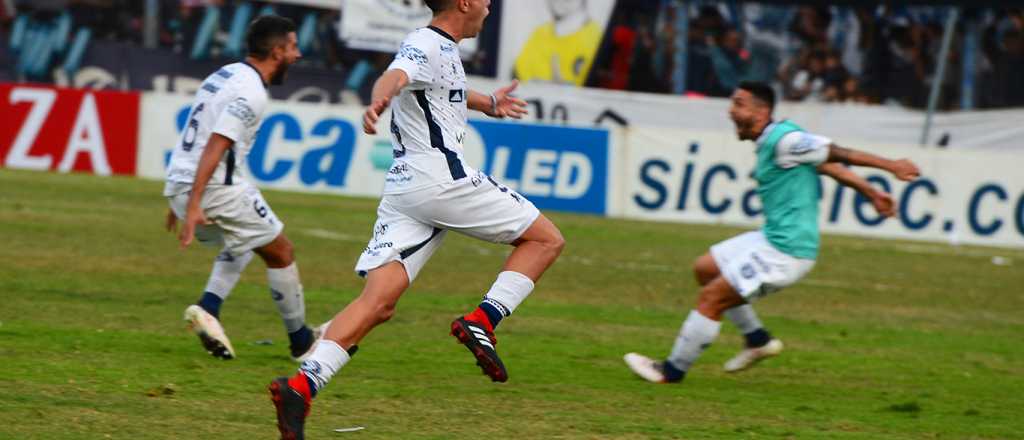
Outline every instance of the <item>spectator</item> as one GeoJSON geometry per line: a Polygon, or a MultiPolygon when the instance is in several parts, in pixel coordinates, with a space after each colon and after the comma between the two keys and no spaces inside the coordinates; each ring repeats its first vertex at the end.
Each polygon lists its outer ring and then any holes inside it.
{"type": "Polygon", "coordinates": [[[811,47],[829,43],[827,32],[832,17],[827,7],[815,7],[805,6],[798,8],[796,16],[791,24],[790,31],[796,35],[802,42],[804,47],[811,47]]]}
{"type": "Polygon", "coordinates": [[[1024,105],[1024,32],[1016,28],[1010,28],[1003,33],[998,50],[994,55],[994,83],[997,100],[995,104],[999,106],[1019,106],[1024,105]]]}
{"type": "Polygon", "coordinates": [[[705,6],[700,9],[699,15],[690,23],[688,36],[686,86],[686,91],[704,95],[721,94],[722,87],[720,86],[716,76],[711,56],[711,49],[708,43],[708,38],[714,38],[724,32],[725,27],[724,19],[716,7],[705,6]]]}
{"type": "Polygon", "coordinates": [[[824,90],[823,93],[824,100],[830,102],[840,102],[846,99],[847,88],[851,86],[847,83],[850,75],[841,61],[838,54],[834,51],[829,51],[825,57],[824,64],[824,71],[822,77],[824,90]]]}
{"type": "Polygon", "coordinates": [[[803,58],[799,68],[789,83],[787,98],[793,100],[800,100],[821,101],[825,101],[825,89],[826,55],[820,51],[814,51],[803,58]]]}
{"type": "Polygon", "coordinates": [[[709,37],[706,41],[710,48],[710,53],[718,84],[721,90],[721,96],[727,96],[741,81],[749,79],[747,75],[750,69],[749,53],[743,47],[742,35],[736,29],[729,29],[719,38],[717,44],[714,38],[709,37]]]}
{"type": "Polygon", "coordinates": [[[651,17],[642,14],[638,21],[633,56],[629,78],[629,89],[634,91],[651,92],[667,92],[654,68],[654,55],[656,42],[651,17]]]}
{"type": "Polygon", "coordinates": [[[633,57],[637,35],[632,23],[634,14],[630,11],[628,19],[625,12],[620,11],[612,22],[610,37],[610,60],[607,68],[603,68],[597,73],[598,77],[596,81],[599,87],[616,90],[628,90],[633,57]]]}

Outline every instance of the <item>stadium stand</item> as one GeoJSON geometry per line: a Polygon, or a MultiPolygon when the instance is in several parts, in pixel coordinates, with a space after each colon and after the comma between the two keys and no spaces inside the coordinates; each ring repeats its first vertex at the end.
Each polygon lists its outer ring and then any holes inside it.
{"type": "MultiPolygon", "coordinates": [[[[740,80],[771,81],[786,100],[799,101],[896,104],[923,109],[934,74],[944,22],[950,10],[943,6],[806,6],[738,2],[639,0],[617,3],[586,83],[590,87],[657,93],[682,93],[692,96],[727,96],[740,80]],[[672,82],[679,69],[685,69],[685,86],[681,92],[672,82]],[[685,31],[685,47],[679,48],[675,36],[685,31]],[[685,66],[676,62],[680,50],[685,51],[685,66]],[[676,18],[685,11],[686,21],[676,18]]],[[[298,24],[300,45],[305,57],[299,66],[335,80],[351,100],[368,95],[366,80],[388,63],[388,54],[351,49],[338,39],[341,8],[316,7],[335,2],[216,0],[48,0],[42,1],[4,0],[0,20],[5,56],[12,58],[0,79],[45,82],[54,82],[54,71],[71,78],[96,53],[116,43],[123,52],[144,46],[146,3],[154,3],[158,17],[154,50],[166,57],[200,61],[238,58],[243,53],[244,26],[256,15],[275,13],[291,18],[298,24]]],[[[1024,105],[1023,78],[1012,73],[1024,66],[1024,14],[1020,8],[976,8],[966,8],[956,29],[949,57],[950,67],[942,85],[941,109],[1010,107],[1024,105]],[[970,82],[972,100],[961,97],[964,82],[970,82]],[[973,68],[964,69],[963,62],[973,63],[973,68]]],[[[465,64],[470,74],[494,76],[499,20],[489,20],[482,41],[486,49],[465,64]]]]}

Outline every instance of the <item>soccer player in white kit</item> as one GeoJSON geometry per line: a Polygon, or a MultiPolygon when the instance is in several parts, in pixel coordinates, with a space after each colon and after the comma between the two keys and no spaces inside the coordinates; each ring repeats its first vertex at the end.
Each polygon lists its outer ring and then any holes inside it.
{"type": "Polygon", "coordinates": [[[356,266],[356,271],[367,278],[362,294],[336,315],[315,350],[292,378],[278,378],[269,385],[283,439],[303,438],[303,425],[312,398],[349,360],[358,342],[375,326],[391,318],[397,301],[450,230],[495,243],[511,244],[514,248],[481,304],[472,312],[451,322],[451,332],[473,355],[485,374],[495,381],[506,382],[508,375],[495,350],[494,327],[505,317],[509,316],[534,288],[534,284],[559,255],[565,243],[560,232],[530,201],[465,163],[462,156],[462,141],[467,129],[467,109],[473,109],[494,117],[519,117],[525,113],[525,102],[509,95],[516,83],[488,95],[468,90],[457,43],[478,34],[489,11],[489,0],[426,0],[434,15],[429,27],[416,30],[405,39],[389,68],[376,82],[371,103],[364,115],[364,132],[374,135],[379,116],[390,105],[394,161],[388,173],[372,237],[356,266]]]}
{"type": "Polygon", "coordinates": [[[166,227],[173,232],[178,218],[184,221],[179,237],[181,247],[186,248],[195,237],[200,243],[223,247],[215,261],[204,293],[197,303],[185,309],[185,319],[211,355],[224,359],[234,359],[235,352],[219,321],[220,306],[237,282],[255,252],[266,262],[271,295],[280,312],[289,336],[291,356],[297,360],[310,353],[317,337],[305,323],[305,305],[292,245],[282,231],[283,225],[270,208],[257,188],[244,179],[240,167],[245,161],[257,133],[268,98],[267,83],[281,83],[289,66],[300,58],[294,25],[291,20],[277,16],[261,16],[250,24],[247,37],[248,55],[244,61],[224,66],[206,78],[197,92],[187,123],[170,159],[164,192],[170,204],[166,227]]]}

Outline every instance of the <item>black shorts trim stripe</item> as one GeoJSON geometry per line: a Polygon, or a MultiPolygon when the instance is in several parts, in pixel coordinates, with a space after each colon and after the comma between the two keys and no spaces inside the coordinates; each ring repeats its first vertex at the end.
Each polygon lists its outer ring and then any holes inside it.
{"type": "Polygon", "coordinates": [[[440,233],[443,230],[439,228],[434,228],[430,237],[424,241],[416,245],[405,250],[400,253],[400,257],[404,260],[411,256],[422,248],[426,245],[440,233]]]}
{"type": "Polygon", "coordinates": [[[226,174],[224,184],[227,185],[233,185],[233,174],[235,170],[235,153],[232,147],[227,150],[226,165],[226,174]]]}
{"type": "Polygon", "coordinates": [[[446,157],[450,174],[454,180],[458,180],[467,177],[457,153],[446,148],[441,128],[433,118],[424,90],[414,90],[417,102],[423,111],[428,125],[431,146],[436,149],[440,150],[446,157]]]}

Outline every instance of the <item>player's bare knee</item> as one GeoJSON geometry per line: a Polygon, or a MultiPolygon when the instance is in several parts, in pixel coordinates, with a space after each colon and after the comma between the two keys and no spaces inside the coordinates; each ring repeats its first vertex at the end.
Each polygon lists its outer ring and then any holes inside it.
{"type": "Polygon", "coordinates": [[[553,254],[556,257],[561,254],[565,246],[566,242],[564,238],[560,232],[557,228],[553,228],[553,232],[550,238],[546,241],[545,245],[553,254]]]}
{"type": "Polygon", "coordinates": [[[711,255],[705,254],[696,259],[693,265],[694,274],[696,279],[702,287],[719,275],[718,269],[711,255]]]}
{"type": "Polygon", "coordinates": [[[265,262],[269,268],[286,268],[294,262],[294,250],[291,242],[286,239],[283,241],[277,241],[267,246],[255,250],[265,262]]]}
{"type": "Polygon", "coordinates": [[[707,277],[704,269],[701,265],[701,259],[699,258],[693,263],[693,270],[695,278],[701,286],[706,284],[707,277]]]}
{"type": "Polygon", "coordinates": [[[294,246],[291,241],[282,235],[278,239],[276,246],[274,246],[274,255],[278,262],[284,266],[290,265],[294,260],[294,246]]]}
{"type": "Polygon", "coordinates": [[[375,322],[379,324],[387,321],[391,319],[395,312],[396,306],[394,302],[384,301],[376,301],[373,305],[373,315],[375,322]]]}

